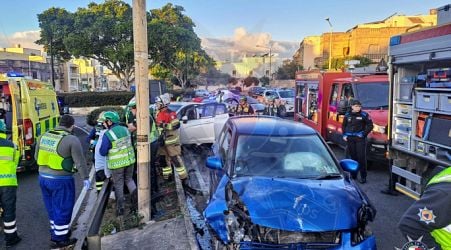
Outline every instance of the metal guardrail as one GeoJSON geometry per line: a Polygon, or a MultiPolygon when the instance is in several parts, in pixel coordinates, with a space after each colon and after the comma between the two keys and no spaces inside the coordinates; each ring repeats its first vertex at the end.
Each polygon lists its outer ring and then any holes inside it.
{"type": "Polygon", "coordinates": [[[105,179],[104,183],[100,192],[98,193],[96,201],[90,213],[87,225],[87,230],[81,233],[81,238],[80,236],[74,248],[74,249],[78,250],[82,249],[86,249],[101,250],[101,238],[99,234],[100,228],[104,214],[112,188],[112,183],[109,179],[105,179]]]}

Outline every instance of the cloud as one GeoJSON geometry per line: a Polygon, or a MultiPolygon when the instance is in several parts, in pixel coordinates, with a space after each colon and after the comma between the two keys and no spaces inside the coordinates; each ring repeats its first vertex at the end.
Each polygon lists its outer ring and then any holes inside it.
{"type": "Polygon", "coordinates": [[[34,31],[27,31],[17,32],[13,34],[10,36],[0,37],[0,46],[5,48],[6,47],[13,47],[17,44],[20,44],[22,48],[40,49],[41,51],[43,48],[43,46],[35,44],[35,41],[40,39],[40,33],[39,29],[34,31]]]}
{"type": "Polygon", "coordinates": [[[243,27],[235,28],[234,34],[230,37],[218,39],[219,38],[202,38],[202,45],[209,55],[213,57],[215,60],[224,61],[230,61],[234,62],[238,61],[245,56],[261,55],[269,52],[269,48],[272,44],[272,53],[280,59],[287,58],[291,58],[298,47],[298,42],[280,41],[275,41],[271,39],[271,34],[263,32],[261,33],[250,33],[243,27]],[[261,46],[263,47],[257,47],[257,45],[261,46]]]}

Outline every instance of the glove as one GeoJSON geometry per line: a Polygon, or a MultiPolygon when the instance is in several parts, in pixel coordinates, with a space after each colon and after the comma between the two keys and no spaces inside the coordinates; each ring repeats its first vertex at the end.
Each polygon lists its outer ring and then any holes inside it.
{"type": "Polygon", "coordinates": [[[89,190],[91,188],[91,184],[90,180],[87,179],[83,181],[84,188],[89,190]]]}

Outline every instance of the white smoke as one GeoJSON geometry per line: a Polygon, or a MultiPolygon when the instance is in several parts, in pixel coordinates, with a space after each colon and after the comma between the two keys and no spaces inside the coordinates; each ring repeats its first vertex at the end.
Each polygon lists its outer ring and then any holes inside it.
{"type": "Polygon", "coordinates": [[[23,48],[37,49],[42,50],[43,46],[34,43],[34,42],[40,39],[40,33],[39,29],[34,31],[27,31],[17,32],[13,34],[10,36],[0,37],[0,47],[7,48],[14,47],[19,44],[23,48]]]}
{"type": "Polygon", "coordinates": [[[225,38],[202,38],[202,45],[209,55],[211,56],[216,60],[234,62],[238,61],[245,56],[257,56],[269,53],[269,48],[271,47],[271,53],[279,58],[291,58],[296,50],[299,42],[273,41],[270,33],[249,33],[244,27],[240,27],[235,30],[233,36],[225,38]]]}

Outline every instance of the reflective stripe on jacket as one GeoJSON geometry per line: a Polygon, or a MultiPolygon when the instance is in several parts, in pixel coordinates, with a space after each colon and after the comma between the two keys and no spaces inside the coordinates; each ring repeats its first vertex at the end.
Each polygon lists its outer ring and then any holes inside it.
{"type": "Polygon", "coordinates": [[[17,186],[17,180],[16,173],[18,164],[20,159],[20,154],[18,149],[16,145],[2,137],[1,135],[0,140],[0,186],[17,186]]]}

